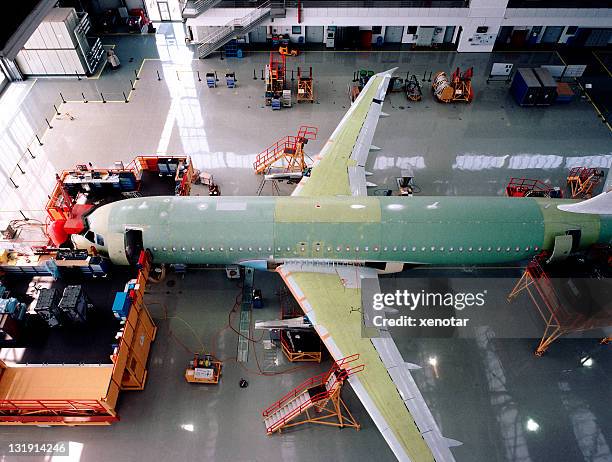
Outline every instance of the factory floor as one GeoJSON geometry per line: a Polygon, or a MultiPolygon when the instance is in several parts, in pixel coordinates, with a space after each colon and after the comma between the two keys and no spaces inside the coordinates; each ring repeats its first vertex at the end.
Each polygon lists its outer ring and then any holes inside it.
{"type": "MultiPolygon", "coordinates": [[[[20,209],[30,217],[39,217],[58,170],[89,162],[102,167],[140,155],[190,155],[197,169],[212,173],[223,195],[254,195],[261,180],[251,170],[256,154],[283,136],[296,133],[301,124],[319,127],[318,139],[307,144],[306,151],[314,157],[348,108],[347,88],[356,69],[367,68],[380,71],[397,66],[400,77],[410,71],[423,80],[423,101],[410,103],[402,93],[389,95],[383,109],[391,116],[380,120],[374,142],[382,150],[373,152],[367,165],[379,189],[396,189],[395,179],[402,170],[412,169],[422,195],[501,195],[510,176],[538,178],[563,187],[569,166],[611,167],[610,132],[588,100],[577,97],[572,103],[544,108],[518,108],[505,83],[485,82],[492,62],[511,62],[517,65],[561,64],[555,53],[458,54],[451,52],[314,52],[287,59],[288,69],[313,67],[316,101],[273,112],[263,104],[261,73],[269,54],[251,53],[242,58],[192,60],[180,24],[160,26],[156,35],[106,37],[104,43],[114,46],[123,66],[114,72],[105,67],[95,79],[34,79],[10,86],[0,98],[3,155],[3,218],[20,209]],[[429,92],[429,73],[449,71],[474,66],[475,99],[471,105],[436,103],[429,92]],[[224,75],[227,69],[237,72],[238,88],[226,89],[224,75]],[[207,89],[204,74],[216,69],[219,87],[207,89]]],[[[220,271],[198,270],[181,277],[171,274],[161,284],[150,286],[147,299],[159,330],[151,352],[147,386],[143,392],[123,392],[119,404],[120,422],[110,427],[44,428],[0,427],[0,442],[72,440],[73,461],[203,460],[226,461],[295,460],[394,460],[391,451],[349,386],[343,396],[362,427],[361,432],[309,426],[268,438],[259,417],[262,410],[304,380],[329,368],[328,363],[293,370],[278,350],[264,350],[262,343],[251,344],[248,364],[235,363],[237,336],[225,326],[239,288],[220,271]],[[225,359],[223,377],[218,386],[187,385],[182,376],[192,351],[203,349],[225,359]],[[241,377],[249,382],[247,389],[238,386],[241,377]],[[289,371],[275,376],[259,371],[289,371]]],[[[423,367],[412,373],[443,434],[464,444],[452,449],[457,461],[606,461],[612,458],[610,358],[609,346],[599,346],[595,336],[556,341],[542,359],[533,355],[538,338],[503,339],[494,329],[482,328],[469,339],[396,339],[405,360],[423,367]]],[[[266,307],[253,313],[253,319],[275,319],[279,311],[277,298],[282,282],[276,274],[256,273],[256,286],[263,291],[266,307]]],[[[542,326],[525,294],[512,305],[516,314],[508,317],[514,326],[541,332],[542,326]]],[[[501,301],[519,274],[514,269],[489,290],[501,301]]],[[[393,286],[391,278],[381,280],[382,291],[393,286]]],[[[282,194],[288,194],[292,187],[281,185],[282,194]]],[[[269,185],[262,194],[272,194],[269,185]]]]}

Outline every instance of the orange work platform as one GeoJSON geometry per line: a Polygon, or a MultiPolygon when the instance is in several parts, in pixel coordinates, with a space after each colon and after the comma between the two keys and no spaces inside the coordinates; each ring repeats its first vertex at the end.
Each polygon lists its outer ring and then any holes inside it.
{"type": "Polygon", "coordinates": [[[257,174],[265,173],[269,169],[279,162],[283,172],[303,172],[307,166],[304,157],[304,145],[310,140],[314,140],[317,138],[318,128],[309,126],[300,126],[297,136],[287,136],[281,139],[263,151],[257,156],[253,166],[257,174]]]}

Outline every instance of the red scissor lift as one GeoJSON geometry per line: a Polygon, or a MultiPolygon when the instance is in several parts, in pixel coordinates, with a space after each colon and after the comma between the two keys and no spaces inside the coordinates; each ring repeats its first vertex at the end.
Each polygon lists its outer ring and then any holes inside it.
{"type": "Polygon", "coordinates": [[[571,309],[562,303],[550,279],[540,264],[549,254],[543,253],[534,258],[527,266],[523,274],[507,298],[509,303],[525,289],[545,323],[545,329],[539,344],[535,352],[536,356],[542,356],[551,344],[560,337],[569,333],[580,332],[605,327],[612,326],[612,313],[602,311],[588,316],[576,309],[571,309]]]}
{"type": "Polygon", "coordinates": [[[272,51],[270,55],[269,63],[267,67],[265,99],[266,105],[271,105],[273,99],[280,99],[285,88],[286,80],[286,56],[272,51]]]}

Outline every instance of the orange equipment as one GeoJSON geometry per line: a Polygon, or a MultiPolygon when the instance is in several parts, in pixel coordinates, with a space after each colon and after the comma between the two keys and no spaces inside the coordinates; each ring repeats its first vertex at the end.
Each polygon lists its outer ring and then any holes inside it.
{"type": "Polygon", "coordinates": [[[603,310],[595,313],[591,313],[583,307],[573,308],[567,303],[563,303],[564,298],[560,297],[551,280],[542,267],[540,262],[545,260],[548,254],[544,252],[534,258],[527,266],[522,276],[512,290],[507,299],[509,303],[525,290],[533,302],[545,324],[544,332],[535,353],[536,356],[542,356],[553,342],[563,335],[605,327],[612,325],[611,314],[603,310]]]}
{"type": "Polygon", "coordinates": [[[277,53],[270,52],[270,58],[269,63],[266,67],[266,80],[265,101],[266,105],[272,105],[272,99],[280,99],[286,84],[286,56],[281,54],[279,61],[277,53]]]}
{"type": "Polygon", "coordinates": [[[458,66],[449,79],[445,72],[439,72],[435,74],[432,85],[432,89],[437,99],[442,102],[447,103],[461,101],[470,103],[473,98],[473,91],[471,81],[473,74],[473,68],[471,67],[462,73],[458,66]]]}
{"type": "Polygon", "coordinates": [[[262,174],[279,161],[283,162],[283,172],[304,172],[307,166],[304,157],[304,153],[303,146],[310,140],[315,140],[317,136],[318,130],[316,127],[306,126],[301,126],[298,132],[297,136],[287,136],[281,139],[260,153],[253,164],[256,174],[262,174]]]}
{"type": "Polygon", "coordinates": [[[571,198],[578,198],[587,199],[591,197],[593,193],[593,189],[600,183],[604,176],[604,171],[594,168],[580,167],[573,167],[570,171],[567,178],[567,183],[571,190],[571,198]]]}
{"type": "Polygon", "coordinates": [[[341,388],[348,377],[363,370],[365,366],[362,364],[346,367],[359,359],[359,353],[336,361],[328,372],[318,375],[307,380],[276,402],[262,413],[268,436],[283,429],[309,423],[333,426],[341,428],[348,427],[359,429],[360,425],[351,414],[341,397],[341,388]]]}
{"type": "Polygon", "coordinates": [[[222,363],[218,361],[211,355],[204,355],[201,359],[200,354],[196,353],[193,360],[189,362],[189,365],[185,372],[185,380],[190,383],[209,384],[218,384],[221,375],[222,363]]]}
{"type": "Polygon", "coordinates": [[[298,49],[294,48],[289,48],[289,45],[280,45],[279,48],[279,53],[284,56],[297,56],[299,52],[298,49]]]}

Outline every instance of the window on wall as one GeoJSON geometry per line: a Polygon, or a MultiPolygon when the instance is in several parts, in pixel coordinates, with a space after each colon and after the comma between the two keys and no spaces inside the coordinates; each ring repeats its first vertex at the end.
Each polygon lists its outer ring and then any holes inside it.
{"type": "Polygon", "coordinates": [[[372,26],[372,34],[375,35],[379,34],[378,35],[382,34],[382,26],[372,26]]]}
{"type": "Polygon", "coordinates": [[[408,26],[407,29],[407,34],[411,34],[412,35],[417,34],[418,26],[408,26]]]}
{"type": "Polygon", "coordinates": [[[302,27],[300,26],[292,26],[292,34],[294,34],[298,35],[302,33],[302,27]]]}

